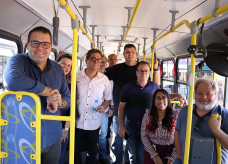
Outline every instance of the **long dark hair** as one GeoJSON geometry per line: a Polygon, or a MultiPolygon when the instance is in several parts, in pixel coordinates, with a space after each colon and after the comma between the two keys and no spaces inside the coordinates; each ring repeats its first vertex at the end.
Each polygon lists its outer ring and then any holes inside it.
{"type": "Polygon", "coordinates": [[[174,116],[174,111],[171,105],[170,99],[169,95],[167,91],[163,89],[160,89],[156,90],[153,96],[152,105],[150,113],[150,120],[147,124],[146,126],[148,131],[151,132],[155,132],[155,131],[158,127],[159,116],[158,115],[157,109],[155,105],[155,98],[158,92],[162,92],[167,98],[168,104],[166,108],[165,115],[165,116],[162,120],[162,126],[166,128],[169,132],[173,132],[172,131],[175,126],[176,118],[174,116]]]}

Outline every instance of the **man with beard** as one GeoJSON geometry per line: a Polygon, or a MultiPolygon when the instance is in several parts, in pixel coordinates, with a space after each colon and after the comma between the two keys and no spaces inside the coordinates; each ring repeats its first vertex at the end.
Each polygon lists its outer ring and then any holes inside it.
{"type": "MultiPolygon", "coordinates": [[[[198,79],[195,83],[195,102],[196,102],[193,106],[192,127],[191,132],[191,136],[209,137],[215,140],[218,139],[222,146],[222,159],[221,163],[223,164],[227,163],[228,159],[227,140],[222,140],[223,136],[228,134],[228,110],[224,108],[217,104],[218,92],[218,85],[209,77],[203,77],[198,79]],[[214,113],[218,113],[222,116],[217,121],[215,120],[214,113]],[[223,135],[219,136],[222,132],[223,135]],[[214,126],[213,123],[217,123],[214,126]],[[217,127],[220,125],[221,123],[221,127],[217,127]]],[[[184,155],[185,139],[186,131],[187,115],[187,111],[188,107],[186,106],[182,108],[179,114],[176,126],[175,137],[175,146],[177,154],[177,158],[182,158],[183,162],[184,155]]],[[[213,159],[212,164],[216,164],[217,157],[217,153],[216,144],[214,144],[213,159]]]]}

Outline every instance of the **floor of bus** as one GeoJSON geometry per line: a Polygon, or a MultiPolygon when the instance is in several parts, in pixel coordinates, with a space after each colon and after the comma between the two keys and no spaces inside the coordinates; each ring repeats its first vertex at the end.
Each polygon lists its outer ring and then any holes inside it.
{"type": "MultiPolygon", "coordinates": [[[[65,156],[64,164],[69,164],[69,146],[68,146],[66,151],[65,156]]],[[[85,164],[86,162],[86,152],[82,152],[82,163],[85,164]]],[[[112,133],[110,134],[109,143],[109,148],[111,148],[112,133]]],[[[97,163],[95,164],[102,164],[99,160],[99,159],[98,155],[99,156],[97,153],[97,163]]],[[[109,154],[107,154],[108,156],[108,160],[111,161],[111,158],[109,154]]],[[[125,150],[126,143],[125,139],[124,142],[124,148],[125,150]]],[[[124,160],[123,163],[121,164],[124,164],[124,160]]]]}

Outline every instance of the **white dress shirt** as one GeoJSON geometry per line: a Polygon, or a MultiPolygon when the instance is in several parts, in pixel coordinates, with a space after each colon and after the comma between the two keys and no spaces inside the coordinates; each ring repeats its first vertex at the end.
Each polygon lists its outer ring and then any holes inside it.
{"type": "Polygon", "coordinates": [[[80,116],[76,121],[76,128],[82,129],[85,130],[95,130],[99,128],[103,117],[103,113],[97,113],[98,117],[96,120],[92,120],[93,107],[95,100],[98,100],[98,104],[100,105],[102,104],[104,100],[111,100],[111,87],[109,79],[103,74],[98,72],[96,76],[91,80],[86,75],[84,70],[77,72],[77,108],[80,114],[80,116]]]}

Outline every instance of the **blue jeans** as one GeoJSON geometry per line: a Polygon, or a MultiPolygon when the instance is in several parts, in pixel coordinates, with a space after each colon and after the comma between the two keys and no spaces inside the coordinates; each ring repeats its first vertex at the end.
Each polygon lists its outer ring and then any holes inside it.
{"type": "Polygon", "coordinates": [[[122,164],[123,158],[123,153],[124,155],[125,161],[126,164],[129,161],[126,148],[128,147],[127,144],[125,150],[125,154],[124,154],[123,147],[123,140],[119,135],[118,133],[119,129],[119,121],[117,116],[113,116],[113,135],[111,148],[111,152],[110,154],[112,161],[113,164],[122,164]]]}
{"type": "Polygon", "coordinates": [[[125,125],[130,137],[129,138],[127,141],[129,150],[130,158],[130,163],[133,164],[143,164],[144,152],[144,146],[141,140],[141,134],[140,136],[141,128],[141,123],[137,122],[129,121],[131,120],[126,119],[125,124],[125,125]]]}
{"type": "Polygon", "coordinates": [[[61,142],[61,154],[59,162],[59,164],[64,164],[65,156],[66,149],[69,142],[69,138],[70,130],[68,133],[68,139],[65,139],[65,142],[61,142]]]}
{"type": "Polygon", "coordinates": [[[103,115],[102,123],[101,124],[100,128],[99,143],[99,158],[101,159],[105,159],[107,158],[106,147],[106,138],[108,130],[108,112],[105,112],[103,115]]]}

